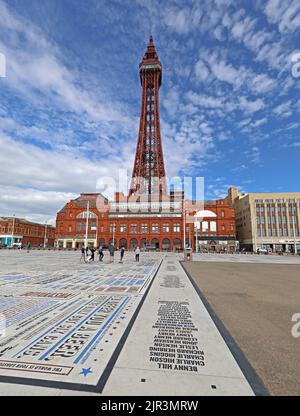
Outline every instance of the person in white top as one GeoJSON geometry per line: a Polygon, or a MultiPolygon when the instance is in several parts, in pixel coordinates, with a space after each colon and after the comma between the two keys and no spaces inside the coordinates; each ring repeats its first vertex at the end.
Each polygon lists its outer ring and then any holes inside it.
{"type": "Polygon", "coordinates": [[[135,259],[138,263],[139,261],[140,251],[140,247],[139,249],[138,245],[135,251],[135,259]]]}

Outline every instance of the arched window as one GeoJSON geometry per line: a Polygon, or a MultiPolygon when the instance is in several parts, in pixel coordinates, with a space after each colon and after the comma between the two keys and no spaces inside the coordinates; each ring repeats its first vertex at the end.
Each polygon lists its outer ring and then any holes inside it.
{"type": "Polygon", "coordinates": [[[79,219],[86,219],[88,215],[88,218],[97,218],[97,215],[94,213],[90,211],[87,214],[87,211],[84,211],[79,214],[78,214],[76,218],[79,219]]]}
{"type": "Polygon", "coordinates": [[[164,250],[169,251],[170,249],[170,240],[166,238],[167,239],[163,239],[162,244],[162,250],[164,250]]]}
{"type": "Polygon", "coordinates": [[[174,239],[173,242],[173,246],[177,249],[181,248],[181,240],[179,239],[174,239]]]}
{"type": "Polygon", "coordinates": [[[137,239],[133,238],[130,240],[130,249],[135,249],[137,247],[138,243],[137,239]]]}
{"type": "Polygon", "coordinates": [[[127,248],[127,240],[125,238],[121,238],[119,241],[119,248],[124,247],[126,250],[127,248]]]}
{"type": "Polygon", "coordinates": [[[156,249],[159,249],[159,240],[155,238],[154,237],[151,241],[151,245],[156,247],[156,249]]]}
{"type": "Polygon", "coordinates": [[[149,244],[148,243],[147,239],[143,238],[142,237],[140,244],[141,244],[141,248],[147,248],[145,247],[149,244]]]}

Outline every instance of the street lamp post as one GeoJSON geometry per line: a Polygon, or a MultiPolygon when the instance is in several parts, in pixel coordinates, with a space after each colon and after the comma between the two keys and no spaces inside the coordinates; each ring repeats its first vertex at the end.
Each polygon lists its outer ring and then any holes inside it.
{"type": "Polygon", "coordinates": [[[113,246],[115,246],[115,223],[113,223],[113,246]]]}
{"type": "Polygon", "coordinates": [[[96,249],[98,245],[98,216],[97,214],[96,228],[96,249]]]}
{"type": "Polygon", "coordinates": [[[199,251],[198,235],[198,231],[200,228],[200,224],[197,220],[195,223],[196,239],[196,253],[200,252],[199,251]]]}
{"type": "Polygon", "coordinates": [[[293,227],[294,243],[294,255],[298,254],[297,253],[296,235],[295,228],[295,223],[296,209],[295,211],[295,215],[294,217],[294,212],[292,212],[292,217],[293,227]]]}
{"type": "Polygon", "coordinates": [[[12,232],[11,243],[11,247],[13,247],[14,241],[14,236],[15,220],[15,214],[13,214],[13,219],[12,232]]]}
{"type": "Polygon", "coordinates": [[[89,201],[87,202],[86,221],[86,226],[85,241],[85,249],[87,248],[88,244],[88,227],[89,211],[89,201]]]}
{"type": "Polygon", "coordinates": [[[185,259],[186,240],[186,214],[185,205],[185,201],[183,201],[182,205],[183,209],[182,207],[183,215],[183,241],[184,239],[183,244],[183,254],[185,259]]]}
{"type": "Polygon", "coordinates": [[[44,250],[46,248],[46,244],[47,234],[47,220],[45,223],[45,227],[44,242],[44,250]]]}

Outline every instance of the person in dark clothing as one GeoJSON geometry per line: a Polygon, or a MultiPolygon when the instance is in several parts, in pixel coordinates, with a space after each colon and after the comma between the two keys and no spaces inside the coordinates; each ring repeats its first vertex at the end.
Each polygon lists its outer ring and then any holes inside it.
{"type": "Polygon", "coordinates": [[[100,246],[99,249],[99,261],[102,262],[103,260],[104,255],[102,246],[100,246]]]}
{"type": "Polygon", "coordinates": [[[135,258],[136,262],[139,262],[140,254],[140,249],[138,246],[135,251],[135,258]]]}
{"type": "Polygon", "coordinates": [[[81,254],[80,263],[82,260],[85,261],[85,249],[83,246],[81,249],[81,254]]]}
{"type": "Polygon", "coordinates": [[[95,251],[96,251],[94,247],[92,247],[91,249],[90,247],[91,254],[90,261],[94,261],[94,259],[95,251]]]}
{"type": "Polygon", "coordinates": [[[114,262],[114,258],[115,246],[111,243],[108,248],[110,255],[110,262],[114,262]]]}
{"type": "Polygon", "coordinates": [[[121,247],[120,252],[120,262],[123,262],[124,252],[125,254],[125,248],[123,247],[121,247]]]}

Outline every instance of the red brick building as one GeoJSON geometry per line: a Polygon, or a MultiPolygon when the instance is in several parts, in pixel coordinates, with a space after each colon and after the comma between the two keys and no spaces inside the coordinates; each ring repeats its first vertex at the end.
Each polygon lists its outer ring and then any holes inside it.
{"type": "Polygon", "coordinates": [[[155,49],[152,36],[139,68],[142,91],[142,104],[140,120],[140,124],[133,170],[128,196],[117,192],[113,201],[109,201],[100,194],[82,194],[77,198],[68,202],[57,215],[56,232],[56,246],[63,248],[78,248],[86,244],[97,246],[107,246],[112,243],[119,247],[123,246],[130,250],[136,247],[164,250],[182,249],[184,245],[184,234],[186,238],[186,244],[196,248],[196,236],[200,246],[215,250],[227,247],[232,251],[235,247],[235,230],[234,211],[226,199],[218,201],[208,201],[204,206],[205,212],[199,213],[204,217],[199,231],[195,232],[194,223],[186,223],[186,232],[184,232],[185,217],[182,212],[188,213],[190,219],[197,211],[191,201],[184,201],[183,192],[172,192],[168,194],[160,128],[159,105],[159,91],[162,81],[162,66],[155,49]]]}
{"type": "MultiPolygon", "coordinates": [[[[122,204],[119,198],[121,194],[117,194],[117,201],[109,201],[100,194],[82,194],[77,198],[67,203],[57,215],[56,238],[57,247],[64,248],[79,248],[85,244],[86,226],[88,222],[87,241],[89,245],[97,247],[100,245],[105,247],[112,243],[119,247],[123,246],[128,249],[134,249],[135,247],[168,250],[183,249],[183,232],[184,222],[183,217],[182,202],[176,200],[157,202],[157,208],[156,213],[154,202],[151,212],[145,212],[141,207],[141,202],[132,202],[126,198],[122,204]],[[87,215],[87,205],[89,201],[89,215],[87,215]]],[[[199,231],[195,231],[195,223],[186,222],[186,244],[196,249],[196,235],[198,238],[198,246],[200,250],[211,250],[216,251],[223,250],[234,251],[236,246],[236,234],[234,208],[228,204],[227,198],[224,199],[204,202],[204,210],[199,211],[202,216],[199,231]]],[[[190,217],[194,215],[196,211],[191,201],[185,201],[186,210],[190,217]]]]}
{"type": "MultiPolygon", "coordinates": [[[[235,251],[237,248],[236,234],[235,213],[234,209],[226,197],[224,199],[204,201],[204,206],[203,210],[198,211],[199,219],[195,215],[195,222],[192,224],[187,224],[186,239],[191,247],[192,246],[195,251],[196,247],[196,241],[198,241],[198,251],[235,251]]],[[[197,212],[193,207],[191,201],[186,201],[186,207],[190,216],[194,216],[197,212]]]]}
{"type": "Polygon", "coordinates": [[[30,243],[32,247],[42,246],[47,245],[45,246],[53,247],[55,238],[55,227],[49,225],[36,223],[28,221],[24,219],[12,217],[0,217],[0,247],[24,246],[30,243]]]}

